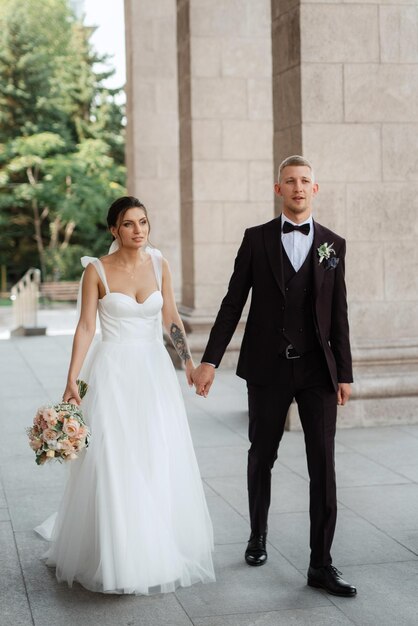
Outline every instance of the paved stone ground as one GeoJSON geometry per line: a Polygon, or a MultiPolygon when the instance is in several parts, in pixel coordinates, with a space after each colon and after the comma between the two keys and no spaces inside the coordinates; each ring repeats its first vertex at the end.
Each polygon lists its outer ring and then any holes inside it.
{"type": "Polygon", "coordinates": [[[248,533],[246,481],[247,422],[245,385],[230,371],[220,371],[210,397],[205,400],[194,395],[185,384],[180,372],[193,437],[215,530],[215,559],[217,582],[179,590],[176,594],[150,596],[106,596],[91,593],[76,585],[71,589],[55,581],[54,573],[39,560],[46,545],[31,529],[57,508],[61,487],[65,479],[65,468],[59,464],[37,468],[26,442],[24,427],[29,425],[35,408],[48,401],[56,401],[61,397],[71,346],[71,336],[60,335],[0,341],[0,414],[2,438],[0,508],[0,626],[126,625],[135,626],[260,626],[305,625],[415,626],[418,622],[418,426],[344,430],[338,431],[336,460],[339,490],[339,515],[333,554],[335,563],[358,588],[356,599],[338,599],[307,587],[305,576],[308,559],[308,485],[302,433],[286,432],[274,471],[269,537],[269,562],[261,568],[249,568],[242,559],[248,533]]]}

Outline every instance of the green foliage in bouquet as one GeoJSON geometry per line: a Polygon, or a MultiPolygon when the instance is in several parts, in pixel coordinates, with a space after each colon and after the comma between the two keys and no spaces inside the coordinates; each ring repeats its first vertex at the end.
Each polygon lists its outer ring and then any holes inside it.
{"type": "Polygon", "coordinates": [[[79,379],[77,379],[76,383],[78,387],[78,391],[81,399],[85,396],[88,389],[88,384],[83,381],[79,379]]]}

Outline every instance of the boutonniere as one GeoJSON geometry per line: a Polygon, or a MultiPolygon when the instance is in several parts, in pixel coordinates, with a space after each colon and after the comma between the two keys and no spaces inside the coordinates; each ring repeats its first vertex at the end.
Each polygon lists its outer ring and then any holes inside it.
{"type": "Polygon", "coordinates": [[[324,270],[335,269],[339,262],[339,258],[335,256],[335,251],[332,247],[334,243],[329,244],[325,242],[317,248],[319,259],[319,264],[323,263],[324,270]]]}

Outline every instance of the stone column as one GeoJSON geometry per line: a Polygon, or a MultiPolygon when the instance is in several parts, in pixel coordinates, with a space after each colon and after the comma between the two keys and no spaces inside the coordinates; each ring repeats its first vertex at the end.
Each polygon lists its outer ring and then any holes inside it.
{"type": "MultiPolygon", "coordinates": [[[[222,299],[245,228],[269,220],[273,215],[273,168],[271,66],[270,0],[178,0],[178,16],[177,20],[180,134],[180,162],[183,284],[181,311],[188,325],[193,352],[199,357],[222,299]]],[[[236,361],[240,338],[239,331],[223,362],[226,366],[236,361]]]]}
{"type": "Polygon", "coordinates": [[[179,165],[178,104],[177,75],[176,0],[125,0],[125,18],[127,65],[127,112],[126,157],[128,173],[128,193],[139,197],[149,210],[152,229],[151,240],[164,254],[171,266],[176,293],[180,296],[181,284],[180,206],[179,179],[178,175],[179,165]]]}
{"type": "Polygon", "coordinates": [[[275,153],[277,161],[285,154],[300,151],[313,162],[320,189],[315,211],[317,219],[347,238],[347,281],[355,371],[354,400],[340,411],[340,425],[362,425],[418,421],[418,285],[417,274],[418,194],[418,10],[415,0],[390,3],[386,0],[361,3],[355,1],[273,0],[273,41],[275,74],[275,153]],[[300,106],[292,114],[292,104],[300,95],[300,106]],[[283,112],[290,120],[285,129],[282,117],[283,112]],[[276,87],[280,80],[282,96],[276,87]],[[300,46],[292,46],[300,37],[300,46]]]}
{"type": "MultiPolygon", "coordinates": [[[[276,181],[279,164],[288,156],[303,153],[301,128],[302,118],[301,79],[301,51],[300,14],[299,1],[272,0],[271,4],[272,20],[272,27],[271,31],[273,59],[272,71],[273,107],[274,117],[274,178],[276,181]]],[[[281,201],[276,195],[275,200],[277,215],[281,210],[281,201]]]]}

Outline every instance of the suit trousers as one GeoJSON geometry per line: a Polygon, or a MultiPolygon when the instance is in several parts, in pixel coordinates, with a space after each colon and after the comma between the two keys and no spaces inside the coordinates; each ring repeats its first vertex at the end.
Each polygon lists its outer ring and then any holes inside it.
{"type": "Polygon", "coordinates": [[[296,400],[304,434],[310,485],[310,541],[311,555],[310,564],[314,567],[320,567],[332,563],[330,552],[335,529],[337,510],[334,453],[337,406],[337,395],[333,387],[322,350],[319,349],[292,360],[280,358],[276,382],[268,386],[247,384],[249,409],[249,438],[251,445],[248,454],[248,487],[251,527],[252,533],[261,534],[267,531],[267,521],[271,495],[271,471],[276,460],[279,446],[284,430],[287,413],[293,398],[296,400]]]}

